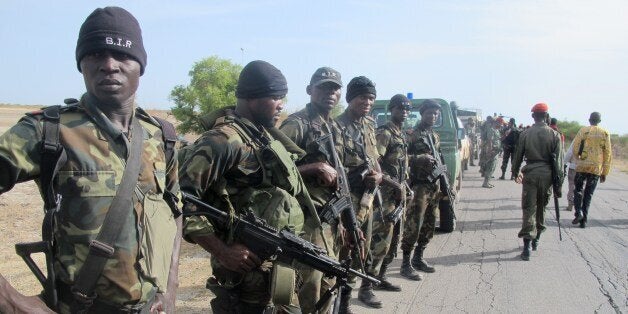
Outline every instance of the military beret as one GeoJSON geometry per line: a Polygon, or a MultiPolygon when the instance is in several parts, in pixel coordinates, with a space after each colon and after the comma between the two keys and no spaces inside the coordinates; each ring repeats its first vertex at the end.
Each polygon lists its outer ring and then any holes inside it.
{"type": "Polygon", "coordinates": [[[549,110],[549,108],[547,104],[543,103],[537,103],[532,107],[531,112],[547,113],[549,110]]]}

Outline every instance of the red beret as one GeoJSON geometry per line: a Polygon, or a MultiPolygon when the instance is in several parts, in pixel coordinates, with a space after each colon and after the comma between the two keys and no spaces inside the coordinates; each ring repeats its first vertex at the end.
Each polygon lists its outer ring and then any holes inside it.
{"type": "Polygon", "coordinates": [[[545,113],[548,112],[549,108],[547,104],[543,103],[537,103],[537,104],[533,106],[531,112],[541,112],[545,113]]]}

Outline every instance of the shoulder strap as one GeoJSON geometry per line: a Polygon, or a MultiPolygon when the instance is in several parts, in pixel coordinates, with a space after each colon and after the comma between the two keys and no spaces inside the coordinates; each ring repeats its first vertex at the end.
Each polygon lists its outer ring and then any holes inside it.
{"type": "Polygon", "coordinates": [[[174,155],[174,149],[176,142],[178,139],[176,131],[173,124],[164,119],[154,116],[152,117],[160,124],[162,131],[166,160],[167,164],[170,163],[174,155]]]}
{"type": "Polygon", "coordinates": [[[79,272],[72,290],[74,296],[76,301],[72,312],[83,310],[90,307],[95,297],[94,290],[97,281],[101,274],[108,259],[114,255],[115,251],[114,244],[117,239],[123,225],[126,215],[126,211],[133,207],[133,193],[136,187],[141,165],[141,155],[142,151],[144,134],[143,129],[135,116],[132,121],[132,132],[131,147],[121,182],[112,201],[96,239],[91,241],[89,245],[89,251],[85,261],[79,272]]]}
{"type": "Polygon", "coordinates": [[[41,151],[40,176],[41,186],[43,194],[45,209],[47,211],[57,206],[57,197],[54,188],[54,181],[57,173],[60,168],[67,160],[64,149],[59,140],[59,128],[61,105],[55,105],[43,109],[43,133],[41,151]]]}
{"type": "MultiPolygon", "coordinates": [[[[174,125],[166,120],[158,117],[153,116],[154,119],[160,124],[162,132],[164,147],[164,151],[167,165],[171,164],[173,160],[175,151],[175,147],[178,137],[174,125]]],[[[175,218],[178,218],[181,213],[177,207],[178,201],[179,201],[178,197],[169,190],[164,188],[164,199],[171,209],[173,213],[175,218]]]]}

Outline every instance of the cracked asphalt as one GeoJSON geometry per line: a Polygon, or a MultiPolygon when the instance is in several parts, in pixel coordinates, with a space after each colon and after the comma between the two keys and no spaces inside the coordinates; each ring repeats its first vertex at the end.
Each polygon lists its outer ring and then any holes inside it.
{"type": "Polygon", "coordinates": [[[522,222],[520,204],[521,186],[511,181],[494,180],[492,189],[484,189],[477,167],[471,167],[466,171],[457,207],[457,228],[453,233],[436,235],[426,250],[425,257],[438,270],[432,274],[423,274],[423,280],[418,282],[408,281],[399,275],[401,252],[391,266],[389,276],[393,282],[402,285],[402,292],[388,292],[376,291],[376,295],[384,301],[383,309],[370,309],[357,300],[357,291],[353,293],[352,307],[356,313],[628,313],[628,174],[612,172],[606,182],[598,185],[590,209],[589,223],[585,229],[572,225],[573,212],[566,211],[567,182],[562,190],[565,197],[559,200],[563,241],[559,241],[558,231],[552,200],[547,208],[546,221],[548,228],[541,238],[538,251],[533,251],[530,261],[521,261],[522,241],[516,237],[522,222]]]}

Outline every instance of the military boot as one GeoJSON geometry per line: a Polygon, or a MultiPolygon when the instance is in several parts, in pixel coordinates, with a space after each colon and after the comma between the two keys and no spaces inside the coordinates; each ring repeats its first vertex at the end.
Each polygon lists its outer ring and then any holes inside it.
{"type": "Polygon", "coordinates": [[[400,274],[404,277],[411,280],[418,281],[422,280],[422,276],[411,266],[410,257],[411,251],[406,252],[404,250],[403,255],[402,264],[400,270],[400,274]]]}
{"type": "Polygon", "coordinates": [[[428,273],[434,273],[436,269],[429,264],[423,259],[423,253],[424,249],[417,247],[414,252],[414,254],[411,261],[411,264],[414,269],[428,273]]]}
{"type": "Polygon", "coordinates": [[[486,176],[485,175],[484,180],[482,187],[487,188],[491,188],[495,187],[493,185],[489,183],[490,177],[491,176],[486,176]]]}
{"type": "Polygon", "coordinates": [[[340,296],[339,310],[338,313],[343,314],[352,314],[355,312],[352,312],[350,305],[351,293],[351,289],[349,288],[345,288],[342,292],[340,296]]]}
{"type": "Polygon", "coordinates": [[[394,291],[396,292],[401,291],[401,286],[397,285],[395,285],[389,281],[386,275],[386,273],[388,266],[387,264],[382,264],[380,270],[379,274],[377,278],[381,281],[379,285],[374,285],[374,290],[394,291]]]}
{"type": "Polygon", "coordinates": [[[525,261],[529,261],[530,259],[530,246],[531,240],[529,239],[524,239],[524,246],[523,250],[521,254],[521,259],[525,261]]]}
{"type": "Polygon", "coordinates": [[[373,283],[367,280],[362,280],[361,286],[358,293],[358,299],[368,306],[374,308],[382,308],[382,303],[375,295],[373,291],[373,283]]]}
{"type": "Polygon", "coordinates": [[[501,180],[505,180],[505,172],[506,171],[502,170],[502,175],[498,178],[501,180]]]}
{"type": "Polygon", "coordinates": [[[531,242],[531,247],[533,251],[536,251],[538,247],[538,245],[540,238],[540,233],[537,233],[537,236],[531,242]]]}
{"type": "Polygon", "coordinates": [[[568,204],[567,209],[566,207],[566,211],[570,211],[573,210],[574,205],[572,204],[568,204]]]}

